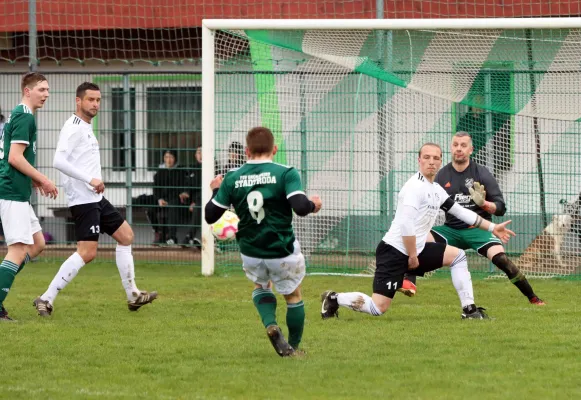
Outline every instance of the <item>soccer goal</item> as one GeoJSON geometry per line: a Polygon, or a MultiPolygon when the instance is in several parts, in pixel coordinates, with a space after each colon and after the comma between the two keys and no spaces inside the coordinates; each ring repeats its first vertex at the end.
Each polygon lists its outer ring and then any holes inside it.
{"type": "MultiPolygon", "coordinates": [[[[490,168],[504,193],[508,213],[499,220],[512,219],[517,236],[506,248],[529,275],[579,277],[581,255],[579,210],[581,138],[581,18],[510,18],[502,19],[357,20],[203,20],[203,200],[212,197],[208,185],[217,169],[232,160],[232,142],[242,143],[249,128],[263,124],[273,131],[279,151],[274,161],[298,168],[307,194],[319,194],[324,202],[320,214],[294,220],[295,231],[306,258],[309,273],[363,274],[373,262],[376,245],[387,230],[394,215],[398,190],[417,168],[417,151],[423,142],[437,142],[444,148],[444,164],[451,161],[449,147],[452,134],[460,130],[472,134],[474,146],[473,160],[490,168]],[[537,254],[530,263],[526,255],[537,254]]],[[[203,274],[240,269],[240,260],[235,244],[215,243],[204,224],[203,274]]],[[[470,270],[490,274],[494,273],[486,259],[472,261],[470,270]]]]}

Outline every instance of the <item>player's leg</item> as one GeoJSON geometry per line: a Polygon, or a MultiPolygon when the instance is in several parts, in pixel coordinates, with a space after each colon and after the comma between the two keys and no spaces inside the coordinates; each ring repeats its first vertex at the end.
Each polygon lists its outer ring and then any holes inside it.
{"type": "Polygon", "coordinates": [[[544,301],[539,298],[535,293],[526,277],[512,261],[507,256],[502,245],[493,243],[478,250],[479,253],[486,256],[495,266],[505,273],[508,278],[520,291],[525,296],[526,296],[531,304],[542,306],[545,305],[544,301]]]}
{"type": "Polygon", "coordinates": [[[7,253],[0,265],[0,320],[11,320],[3,304],[13,284],[15,277],[25,260],[29,250],[29,246],[34,244],[32,230],[30,213],[30,206],[28,202],[21,202],[6,200],[0,200],[0,219],[2,220],[5,234],[5,238],[8,248],[7,253]]]}
{"type": "Polygon", "coordinates": [[[46,245],[42,229],[33,209],[31,205],[29,205],[29,211],[31,227],[31,230],[33,234],[33,244],[29,246],[28,251],[23,262],[20,265],[17,273],[20,273],[27,263],[32,259],[36,258],[44,249],[46,245]]]}
{"type": "Polygon", "coordinates": [[[376,250],[376,267],[373,284],[373,292],[372,297],[362,292],[353,292],[339,293],[329,290],[322,294],[322,306],[321,315],[324,320],[338,315],[338,310],[340,306],[348,308],[352,310],[369,314],[373,316],[379,316],[387,311],[397,290],[401,285],[404,278],[404,274],[408,267],[408,257],[391,246],[381,241],[376,250]]]}
{"type": "MultiPolygon", "coordinates": [[[[468,269],[467,260],[464,250],[448,245],[445,248],[442,261],[442,266],[449,266],[453,284],[458,294],[463,311],[462,316],[463,319],[483,319],[488,318],[484,311],[484,309],[475,305],[473,287],[470,273],[468,269]]],[[[434,257],[425,251],[430,249],[439,244],[427,243],[426,248],[422,253],[425,257],[424,262],[429,264],[434,257]]],[[[422,260],[420,260],[420,267],[422,264],[422,260]]]]}
{"type": "Polygon", "coordinates": [[[45,317],[50,316],[53,310],[55,300],[59,293],[75,278],[82,267],[92,261],[96,256],[99,236],[101,227],[100,224],[100,211],[96,203],[88,203],[74,206],[69,208],[75,224],[75,237],[77,241],[77,251],[64,261],[45,292],[42,295],[35,299],[33,303],[39,315],[45,317]]]}
{"type": "Polygon", "coordinates": [[[131,247],[134,239],[134,234],[132,228],[123,218],[116,208],[111,205],[104,197],[100,202],[101,206],[101,221],[103,232],[108,234],[117,242],[116,251],[116,264],[121,278],[122,284],[126,292],[129,311],[136,311],[143,306],[154,301],[158,296],[156,291],[149,292],[140,290],[136,286],[134,260],[131,247]]]}
{"type": "Polygon", "coordinates": [[[272,290],[268,269],[264,260],[247,256],[241,254],[243,264],[243,268],[248,279],[254,283],[254,289],[252,293],[252,299],[264,326],[268,337],[277,354],[282,357],[291,355],[293,351],[292,347],[287,343],[276,320],[276,314],[277,300],[272,290]]]}
{"type": "Polygon", "coordinates": [[[284,296],[287,304],[286,324],[289,330],[289,344],[295,349],[297,349],[301,341],[304,329],[305,313],[304,303],[302,299],[301,290],[300,286],[305,275],[306,271],[305,259],[301,252],[299,242],[295,241],[293,254],[281,259],[263,260],[267,267],[269,276],[276,291],[284,296]]]}

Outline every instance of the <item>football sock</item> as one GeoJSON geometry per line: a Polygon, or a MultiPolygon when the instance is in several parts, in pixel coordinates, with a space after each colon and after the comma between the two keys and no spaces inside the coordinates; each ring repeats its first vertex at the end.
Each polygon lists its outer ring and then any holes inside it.
{"type": "Polygon", "coordinates": [[[27,252],[24,260],[19,267],[17,274],[21,272],[25,265],[30,261],[30,257],[28,253],[27,252]]]}
{"type": "Polygon", "coordinates": [[[13,283],[19,267],[14,263],[8,260],[4,259],[0,264],[0,306],[7,296],[13,283]]]}
{"type": "Polygon", "coordinates": [[[349,308],[355,311],[366,313],[375,316],[380,316],[383,314],[375,304],[370,296],[360,292],[350,292],[346,293],[338,293],[337,296],[338,305],[349,308]]]}
{"type": "Polygon", "coordinates": [[[463,250],[459,250],[459,253],[450,265],[451,276],[453,284],[458,294],[463,308],[474,304],[474,298],[472,282],[470,273],[468,269],[466,255],[463,250]]]}
{"type": "Polygon", "coordinates": [[[301,341],[304,327],[305,317],[305,310],[303,301],[299,301],[298,303],[287,304],[287,311],[286,320],[287,326],[289,330],[289,338],[288,343],[295,349],[297,349],[301,341]]]}
{"type": "Polygon", "coordinates": [[[276,318],[276,311],[277,301],[275,296],[270,289],[266,289],[258,288],[253,291],[252,294],[253,303],[257,309],[262,321],[265,328],[272,325],[277,325],[276,318]]]}
{"type": "Polygon", "coordinates": [[[74,278],[78,273],[78,272],[85,264],[85,263],[79,253],[75,252],[62,264],[59,270],[51,282],[46,292],[40,296],[41,300],[47,301],[52,305],[60,290],[64,289],[74,278]]]}
{"type": "Polygon", "coordinates": [[[530,300],[536,296],[531,286],[525,276],[507,256],[504,252],[496,255],[491,259],[492,263],[505,273],[510,281],[520,290],[522,294],[526,296],[530,300]]]}
{"type": "Polygon", "coordinates": [[[139,289],[137,287],[135,282],[134,261],[131,250],[131,245],[127,246],[119,245],[116,246],[116,263],[122,282],[122,284],[126,292],[128,301],[132,301],[136,300],[140,293],[139,289]]]}

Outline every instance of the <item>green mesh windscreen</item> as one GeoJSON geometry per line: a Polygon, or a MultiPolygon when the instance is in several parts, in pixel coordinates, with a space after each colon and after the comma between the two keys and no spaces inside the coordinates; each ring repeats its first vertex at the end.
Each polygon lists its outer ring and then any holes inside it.
{"type": "MultiPolygon", "coordinates": [[[[321,213],[293,221],[310,272],[361,273],[373,263],[375,247],[388,228],[395,211],[398,190],[417,169],[417,151],[423,142],[439,142],[445,150],[444,163],[450,162],[449,146],[453,133],[464,130],[472,135],[475,149],[473,159],[491,169],[503,190],[512,227],[519,234],[506,248],[525,272],[545,275],[579,275],[580,253],[578,198],[581,190],[581,176],[578,172],[581,143],[580,127],[581,57],[580,30],[565,30],[343,31],[219,31],[215,37],[216,78],[215,94],[216,124],[215,139],[217,163],[228,164],[230,143],[244,141],[247,130],[260,124],[273,129],[279,150],[276,161],[294,166],[300,171],[307,194],[320,194],[324,204],[321,213]],[[535,240],[543,232],[560,243],[557,251],[543,236],[535,240]]],[[[216,259],[216,269],[241,268],[235,244],[219,244],[216,259]]],[[[486,259],[470,263],[472,271],[494,272],[486,259]]]]}

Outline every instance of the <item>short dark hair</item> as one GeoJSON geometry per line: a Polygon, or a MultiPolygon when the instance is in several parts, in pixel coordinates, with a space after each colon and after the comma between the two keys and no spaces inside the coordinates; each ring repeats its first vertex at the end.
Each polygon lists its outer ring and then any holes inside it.
{"type": "Polygon", "coordinates": [[[76,92],[76,97],[83,99],[85,95],[87,90],[89,90],[100,91],[100,90],[99,86],[93,83],[89,82],[85,82],[83,83],[77,87],[76,92]]]}
{"type": "Polygon", "coordinates": [[[47,80],[45,76],[37,72],[29,72],[22,77],[21,84],[21,90],[24,94],[24,89],[27,88],[31,89],[39,83],[47,80]]]}
{"type": "Polygon", "coordinates": [[[232,153],[242,154],[244,150],[244,148],[242,144],[240,142],[234,141],[229,146],[229,152],[232,153]]]}
{"type": "Polygon", "coordinates": [[[267,154],[272,152],[274,148],[274,137],[270,129],[263,127],[253,127],[248,133],[246,137],[246,141],[249,153],[255,155],[263,154],[267,154]]]}
{"type": "Polygon", "coordinates": [[[436,143],[430,142],[425,142],[420,148],[418,154],[419,157],[421,157],[422,151],[424,147],[429,146],[437,147],[440,151],[440,156],[442,156],[442,149],[440,145],[436,143]]]}
{"type": "Polygon", "coordinates": [[[468,132],[464,131],[459,131],[455,133],[454,137],[466,137],[470,138],[471,143],[472,142],[472,138],[470,134],[468,132]]]}

